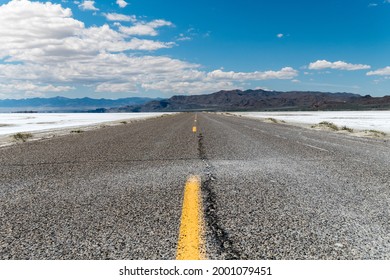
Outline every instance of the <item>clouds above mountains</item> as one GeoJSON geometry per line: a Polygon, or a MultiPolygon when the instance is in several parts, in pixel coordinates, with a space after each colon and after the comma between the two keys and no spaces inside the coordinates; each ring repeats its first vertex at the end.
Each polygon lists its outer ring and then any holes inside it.
{"type": "Polygon", "coordinates": [[[234,71],[225,72],[221,70],[216,70],[208,73],[208,77],[212,79],[223,80],[236,80],[240,81],[251,80],[258,80],[281,79],[292,79],[298,75],[298,71],[290,67],[285,67],[278,71],[268,71],[260,72],[258,71],[246,73],[240,72],[232,72],[234,71]]]}
{"type": "MultiPolygon", "coordinates": [[[[291,24],[291,31],[287,25],[281,29],[280,20],[272,16],[279,4],[271,1],[263,17],[250,24],[247,20],[257,8],[263,5],[256,1],[242,5],[220,5],[220,13],[215,13],[198,1],[192,2],[193,8],[186,11],[170,1],[155,1],[154,6],[142,1],[112,0],[104,1],[72,0],[5,0],[0,3],[0,98],[16,98],[35,95],[52,96],[60,92],[73,97],[88,96],[117,98],[127,95],[169,96],[175,94],[193,94],[208,93],[223,89],[243,89],[259,87],[278,90],[318,90],[323,91],[353,89],[355,93],[368,94],[387,94],[390,83],[390,67],[380,57],[385,57],[385,50],[376,49],[378,53],[372,52],[371,46],[385,46],[386,42],[360,30],[359,35],[353,32],[343,34],[321,19],[308,18],[308,24],[294,26],[297,15],[292,16],[287,10],[282,21],[291,24]],[[368,43],[354,46],[348,42],[371,40],[376,44],[368,43]],[[315,35],[318,28],[324,31],[326,40],[315,35]],[[330,49],[324,48],[324,41],[329,42],[330,49]],[[230,12],[236,17],[226,17],[230,12]],[[343,44],[339,43],[339,38],[344,38],[343,44]],[[202,17],[196,14],[198,7],[202,17]],[[243,13],[237,14],[237,7],[243,13]]],[[[366,14],[375,13],[377,9],[365,6],[364,11],[355,17],[344,17],[336,22],[340,29],[352,26],[351,20],[359,24],[366,14]]],[[[301,16],[309,14],[302,5],[301,16]]],[[[351,15],[346,6],[346,15],[351,15]]]]}
{"type": "MultiPolygon", "coordinates": [[[[359,64],[353,64],[341,61],[331,62],[324,60],[318,60],[309,64],[308,69],[313,70],[333,69],[340,70],[354,71],[371,69],[371,65],[359,64]]],[[[390,74],[390,66],[386,66],[388,67],[381,68],[373,71],[366,72],[366,76],[385,76],[386,79],[390,74]]]]}

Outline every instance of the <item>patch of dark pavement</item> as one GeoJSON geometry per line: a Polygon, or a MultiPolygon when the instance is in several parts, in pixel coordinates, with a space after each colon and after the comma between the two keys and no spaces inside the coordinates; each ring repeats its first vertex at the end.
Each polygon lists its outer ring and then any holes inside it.
{"type": "Polygon", "coordinates": [[[205,164],[204,174],[205,180],[202,180],[202,190],[204,213],[207,226],[211,233],[208,240],[212,243],[212,247],[216,252],[216,258],[226,259],[227,260],[244,259],[240,252],[234,248],[234,244],[230,238],[228,232],[224,229],[218,216],[217,202],[217,198],[216,194],[213,190],[213,183],[218,179],[213,174],[213,167],[208,161],[203,141],[203,136],[201,132],[198,136],[198,147],[199,157],[205,164]]]}

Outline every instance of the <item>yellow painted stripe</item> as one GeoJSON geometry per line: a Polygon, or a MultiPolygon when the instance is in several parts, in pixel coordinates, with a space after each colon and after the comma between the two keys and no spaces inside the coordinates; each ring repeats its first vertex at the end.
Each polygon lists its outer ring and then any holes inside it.
{"type": "Polygon", "coordinates": [[[196,133],[197,131],[197,127],[195,126],[192,127],[192,132],[196,133]]]}
{"type": "Polygon", "coordinates": [[[203,222],[201,202],[200,185],[200,176],[190,176],[186,183],[182,211],[181,222],[176,257],[177,260],[198,260],[205,259],[205,254],[203,236],[203,222]]]}

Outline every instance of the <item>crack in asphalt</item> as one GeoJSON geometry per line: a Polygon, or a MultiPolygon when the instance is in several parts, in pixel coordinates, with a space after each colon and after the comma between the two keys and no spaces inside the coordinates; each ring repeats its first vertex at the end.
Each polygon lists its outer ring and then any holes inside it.
{"type": "Polygon", "coordinates": [[[232,240],[230,240],[229,235],[225,229],[221,225],[220,219],[217,214],[217,198],[215,193],[213,190],[213,184],[216,180],[216,178],[213,174],[212,170],[214,169],[207,158],[203,141],[203,136],[201,132],[198,136],[198,146],[199,158],[204,162],[206,166],[205,170],[206,178],[202,183],[202,189],[204,196],[204,214],[207,225],[210,228],[214,243],[217,250],[217,254],[225,259],[229,260],[242,259],[241,254],[234,248],[232,240]]]}

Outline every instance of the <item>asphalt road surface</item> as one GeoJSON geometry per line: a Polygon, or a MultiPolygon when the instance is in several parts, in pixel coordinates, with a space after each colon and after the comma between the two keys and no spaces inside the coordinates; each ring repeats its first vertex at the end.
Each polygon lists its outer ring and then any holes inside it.
{"type": "Polygon", "coordinates": [[[199,178],[204,257],[211,259],[390,259],[390,143],[383,140],[360,138],[320,131],[309,130],[281,124],[272,124],[239,117],[206,113],[183,113],[46,140],[29,142],[0,149],[0,259],[176,259],[186,182],[188,178],[199,178]]]}

